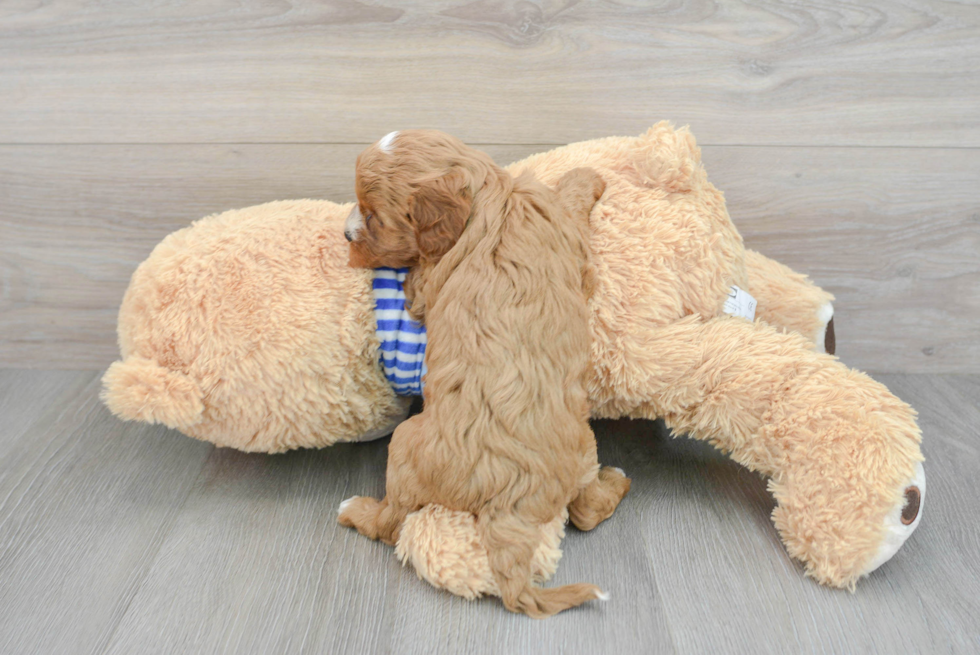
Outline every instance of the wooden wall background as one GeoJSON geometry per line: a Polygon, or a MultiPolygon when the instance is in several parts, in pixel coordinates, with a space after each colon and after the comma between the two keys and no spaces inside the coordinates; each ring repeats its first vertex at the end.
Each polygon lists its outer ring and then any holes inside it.
{"type": "Polygon", "coordinates": [[[115,313],[131,272],[164,235],[207,213],[292,196],[350,200],[353,158],[360,149],[394,128],[439,127],[489,151],[503,163],[568,141],[639,132],[661,118],[692,126],[711,177],[727,194],[730,212],[751,246],[804,272],[837,295],[838,354],[849,364],[876,372],[980,372],[980,8],[976,3],[924,0],[795,2],[678,0],[605,2],[500,0],[409,2],[339,0],[282,2],[214,0],[192,3],[41,1],[0,3],[0,367],[96,369],[115,359],[115,313]]]}

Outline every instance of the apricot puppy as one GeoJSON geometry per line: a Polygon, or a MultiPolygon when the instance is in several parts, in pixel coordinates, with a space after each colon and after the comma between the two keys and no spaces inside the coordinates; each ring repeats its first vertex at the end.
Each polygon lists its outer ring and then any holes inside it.
{"type": "Polygon", "coordinates": [[[392,133],[359,155],[356,170],[357,205],[345,225],[353,267],[411,267],[405,286],[412,312],[428,329],[424,411],[398,426],[390,442],[385,499],[354,497],[341,504],[339,522],[393,545],[406,515],[431,502],[473,514],[506,608],[541,618],[605,595],[594,585],[582,583],[547,589],[532,586],[530,562],[540,539],[539,526],[553,521],[567,506],[574,525],[588,531],[611,515],[631,484],[618,468],[599,469],[594,436],[589,426],[586,381],[590,343],[586,307],[591,274],[587,244],[589,213],[606,186],[592,169],[572,169],[551,190],[526,172],[514,179],[484,154],[441,132],[417,130],[392,133]]]}

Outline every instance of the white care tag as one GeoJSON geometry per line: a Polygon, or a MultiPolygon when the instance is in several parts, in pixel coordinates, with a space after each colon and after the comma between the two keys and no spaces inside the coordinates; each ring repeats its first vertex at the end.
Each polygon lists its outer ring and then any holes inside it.
{"type": "Polygon", "coordinates": [[[746,318],[750,321],[754,321],[757,302],[748,292],[735,285],[732,285],[723,307],[724,312],[730,315],[746,318]]]}

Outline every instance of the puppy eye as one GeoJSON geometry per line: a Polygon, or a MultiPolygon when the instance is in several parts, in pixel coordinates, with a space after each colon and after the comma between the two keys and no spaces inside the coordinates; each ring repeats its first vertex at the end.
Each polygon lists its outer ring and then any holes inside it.
{"type": "MultiPolygon", "coordinates": [[[[376,219],[376,216],[372,213],[368,213],[365,217],[365,224],[369,223],[372,219],[376,219]]],[[[383,228],[383,223],[379,220],[377,220],[378,225],[383,228]]]]}

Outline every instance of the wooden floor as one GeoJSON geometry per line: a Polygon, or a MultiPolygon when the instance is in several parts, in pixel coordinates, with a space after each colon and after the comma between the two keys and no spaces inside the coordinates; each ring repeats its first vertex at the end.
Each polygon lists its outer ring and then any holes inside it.
{"type": "Polygon", "coordinates": [[[801,567],[788,558],[768,517],[773,505],[764,481],[697,441],[670,438],[658,422],[596,422],[601,461],[624,467],[633,478],[633,489],[612,519],[589,535],[570,528],[556,582],[591,581],[612,593],[609,603],[587,605],[542,622],[507,613],[495,599],[469,602],[434,589],[398,563],[391,549],[336,524],[336,504],[354,493],[382,494],[387,440],[274,456],[244,454],[196,442],[173,431],[117,422],[97,401],[97,373],[0,370],[0,652],[6,653],[502,653],[845,653],[939,653],[980,651],[980,438],[980,376],[890,375],[879,378],[920,410],[929,490],[920,527],[894,559],[859,585],[855,594],[826,589],[803,577],[801,567]]]}
{"type": "Polygon", "coordinates": [[[980,24],[980,5],[946,0],[579,2],[551,0],[287,0],[275,3],[216,0],[192,3],[38,0],[0,3],[0,653],[327,653],[980,652],[980,24]],[[496,601],[466,602],[434,590],[397,564],[390,550],[335,525],[335,506],[345,496],[382,491],[386,441],[269,457],[219,450],[163,429],[116,422],[97,401],[99,373],[116,358],[115,317],[131,273],[163,236],[209,213],[287,197],[351,200],[354,157],[390,129],[436,126],[486,150],[502,164],[574,140],[640,132],[663,118],[693,128],[711,180],[725,192],[730,212],[748,245],[793,267],[835,294],[838,353],[846,364],[871,371],[920,411],[929,484],[923,524],[895,559],[849,594],[816,586],[788,559],[768,518],[772,503],[764,481],[696,442],[670,439],[656,422],[598,422],[601,458],[633,475],[633,490],[613,520],[588,536],[570,531],[556,582],[589,581],[608,589],[613,600],[541,622],[507,614],[496,601]]]}

